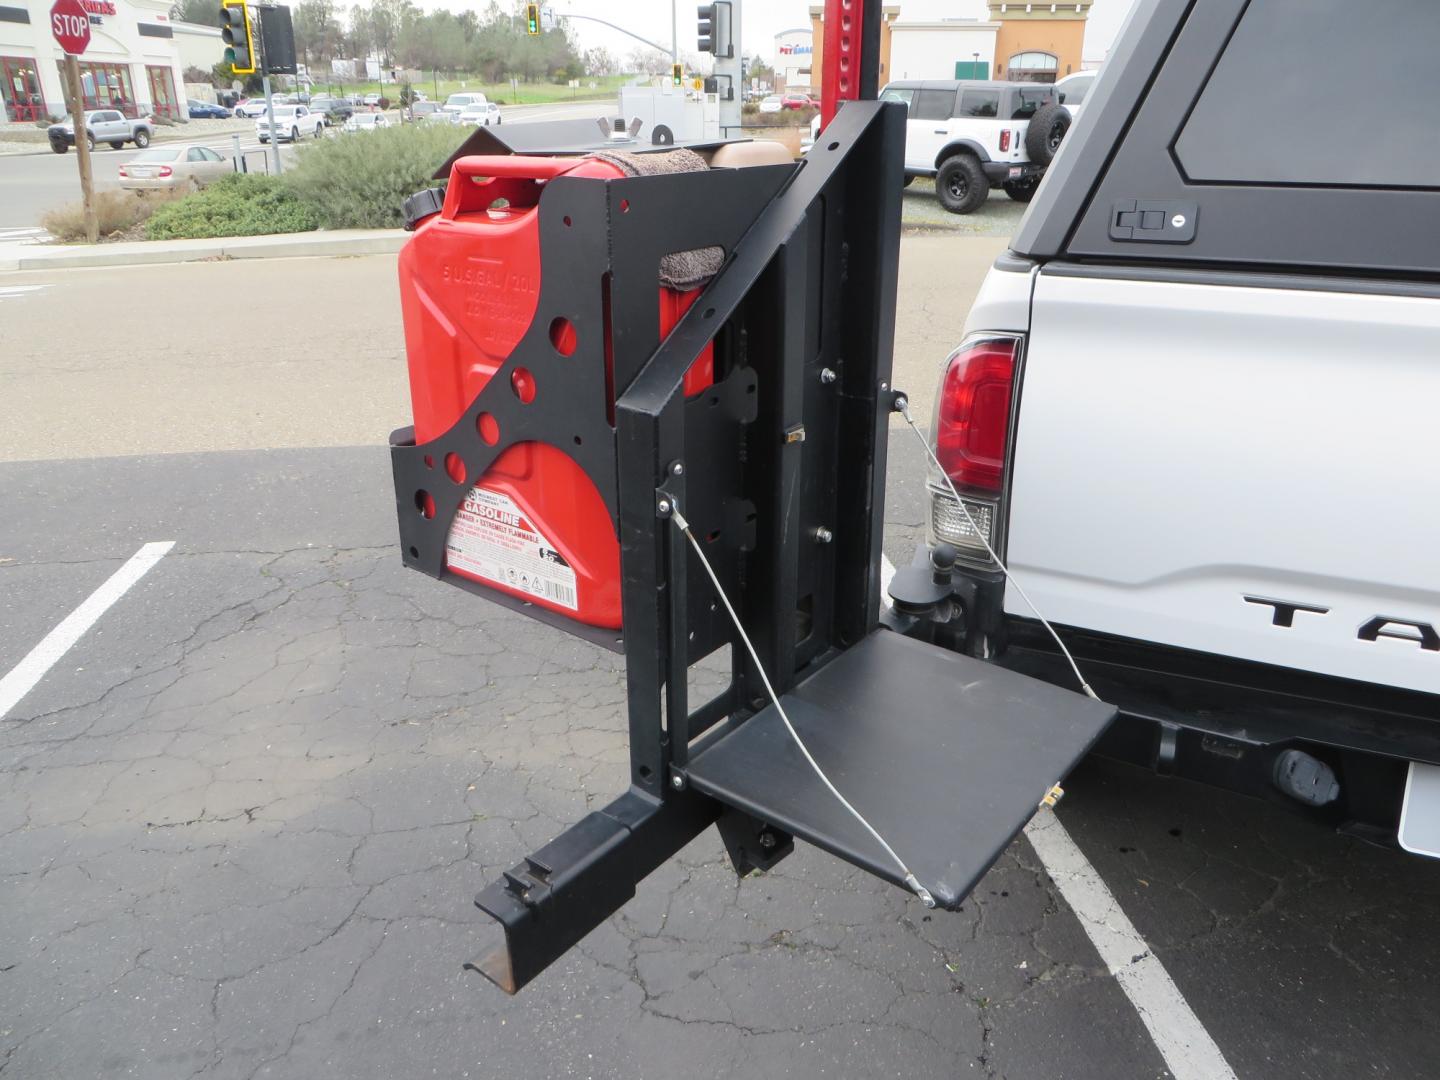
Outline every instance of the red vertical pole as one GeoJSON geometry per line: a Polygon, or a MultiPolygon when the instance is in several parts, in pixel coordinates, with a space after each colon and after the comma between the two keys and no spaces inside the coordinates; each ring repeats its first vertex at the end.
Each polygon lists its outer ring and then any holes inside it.
{"type": "Polygon", "coordinates": [[[826,0],[824,15],[821,92],[821,127],[828,125],[842,101],[859,98],[865,0],[826,0]]]}

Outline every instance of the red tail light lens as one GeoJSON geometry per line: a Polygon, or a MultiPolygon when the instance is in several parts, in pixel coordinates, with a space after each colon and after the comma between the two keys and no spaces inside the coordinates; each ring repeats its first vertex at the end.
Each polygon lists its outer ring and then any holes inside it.
{"type": "Polygon", "coordinates": [[[1008,439],[1018,337],[998,337],[971,338],[948,361],[937,406],[936,457],[957,488],[997,494],[1001,492],[1008,439]]]}
{"type": "Polygon", "coordinates": [[[999,139],[999,148],[1001,152],[1008,152],[1010,148],[1011,137],[1011,133],[1009,129],[1001,131],[999,139]]]}
{"type": "Polygon", "coordinates": [[[161,166],[158,171],[158,176],[163,177],[168,177],[172,175],[174,170],[169,166],[161,166]]]}

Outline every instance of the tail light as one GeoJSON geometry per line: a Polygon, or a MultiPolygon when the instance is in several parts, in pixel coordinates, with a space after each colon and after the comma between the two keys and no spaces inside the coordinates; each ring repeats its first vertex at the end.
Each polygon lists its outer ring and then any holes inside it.
{"type": "Polygon", "coordinates": [[[965,503],[963,512],[939,476],[930,478],[931,501],[930,530],[933,539],[955,545],[961,552],[988,561],[984,544],[996,545],[1008,447],[1016,363],[1022,338],[1013,335],[985,334],[969,337],[947,362],[942,379],[933,426],[936,458],[965,503]]]}
{"type": "Polygon", "coordinates": [[[158,171],[158,177],[170,177],[173,173],[171,166],[161,166],[158,171]]]}
{"type": "Polygon", "coordinates": [[[128,175],[127,167],[125,165],[121,165],[118,169],[118,175],[122,177],[127,177],[128,175]]]}
{"type": "Polygon", "coordinates": [[[999,149],[1002,153],[1009,151],[1011,142],[1011,131],[1007,129],[1000,132],[999,143],[999,149]]]}

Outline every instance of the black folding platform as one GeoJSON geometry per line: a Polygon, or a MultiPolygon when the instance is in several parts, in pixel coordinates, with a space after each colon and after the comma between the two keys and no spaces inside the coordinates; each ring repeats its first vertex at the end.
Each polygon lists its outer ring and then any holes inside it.
{"type": "MultiPolygon", "coordinates": [[[[941,908],[956,908],[1032,815],[1048,792],[1083,756],[1116,715],[1113,706],[881,628],[780,697],[791,722],[829,778],[907,863],[941,908]]],[[[798,749],[772,704],[692,758],[686,773],[693,788],[781,828],[879,876],[902,884],[898,865],[822,783],[798,749]]]]}

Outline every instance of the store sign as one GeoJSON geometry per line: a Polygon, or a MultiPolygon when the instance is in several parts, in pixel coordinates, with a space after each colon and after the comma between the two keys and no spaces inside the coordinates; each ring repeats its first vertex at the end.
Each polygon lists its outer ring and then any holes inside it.
{"type": "Polygon", "coordinates": [[[114,16],[118,13],[115,4],[110,0],[80,0],[81,7],[90,15],[101,16],[114,16]]]}
{"type": "Polygon", "coordinates": [[[65,53],[78,56],[84,53],[88,47],[91,37],[89,17],[79,0],[56,0],[50,11],[50,23],[53,35],[57,43],[65,53]]]}
{"type": "Polygon", "coordinates": [[[796,55],[811,55],[813,51],[812,45],[808,44],[781,44],[778,48],[779,54],[783,56],[796,55]]]}

